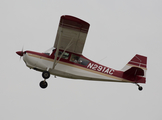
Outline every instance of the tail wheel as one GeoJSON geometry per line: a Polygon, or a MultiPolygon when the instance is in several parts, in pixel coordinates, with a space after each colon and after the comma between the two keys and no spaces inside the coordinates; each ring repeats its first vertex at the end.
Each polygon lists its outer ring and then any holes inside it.
{"type": "Polygon", "coordinates": [[[144,90],[142,89],[144,88],[137,83],[134,83],[138,86],[138,90],[140,91],[144,90]]]}
{"type": "Polygon", "coordinates": [[[49,84],[45,81],[41,81],[40,84],[39,84],[41,88],[45,89],[48,85],[49,84]]]}
{"type": "Polygon", "coordinates": [[[42,74],[42,76],[44,79],[48,79],[50,77],[50,73],[48,71],[44,71],[42,74]]]}
{"type": "Polygon", "coordinates": [[[142,88],[144,87],[140,86],[138,87],[139,91],[142,91],[144,89],[142,88]]]}

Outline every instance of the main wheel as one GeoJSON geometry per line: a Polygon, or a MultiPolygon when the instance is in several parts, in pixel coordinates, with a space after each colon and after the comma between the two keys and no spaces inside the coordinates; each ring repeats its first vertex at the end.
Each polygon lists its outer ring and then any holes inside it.
{"type": "Polygon", "coordinates": [[[41,88],[45,89],[48,85],[49,84],[45,81],[41,81],[40,84],[39,84],[41,88]]]}
{"type": "Polygon", "coordinates": [[[44,79],[48,79],[50,77],[50,73],[47,71],[43,71],[42,76],[44,79]]]}
{"type": "Polygon", "coordinates": [[[139,91],[142,91],[144,89],[142,88],[144,87],[140,86],[138,87],[139,91]]]}

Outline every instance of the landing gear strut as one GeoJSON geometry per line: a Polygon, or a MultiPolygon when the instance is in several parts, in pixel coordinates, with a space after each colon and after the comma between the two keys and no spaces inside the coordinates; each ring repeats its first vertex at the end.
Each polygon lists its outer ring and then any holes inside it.
{"type": "Polygon", "coordinates": [[[47,81],[46,83],[46,79],[47,79],[50,77],[50,73],[47,71],[43,71],[42,76],[44,79],[44,80],[39,83],[41,84],[39,84],[41,88],[45,89],[48,85],[47,81]]]}

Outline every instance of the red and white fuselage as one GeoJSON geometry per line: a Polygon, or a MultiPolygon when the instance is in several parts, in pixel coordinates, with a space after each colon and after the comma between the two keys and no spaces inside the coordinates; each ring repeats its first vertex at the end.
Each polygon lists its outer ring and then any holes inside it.
{"type": "MultiPolygon", "coordinates": [[[[48,69],[50,73],[51,74],[57,76],[65,77],[67,78],[78,79],[91,80],[104,81],[123,82],[143,83],[145,83],[146,61],[146,57],[138,55],[137,55],[131,60],[135,60],[129,62],[122,71],[116,70],[102,65],[92,61],[88,59],[82,55],[79,55],[74,53],[66,52],[67,56],[60,59],[54,69],[52,69],[53,63],[54,65],[54,60],[56,49],[52,52],[51,56],[44,53],[41,53],[29,51],[25,51],[23,54],[23,59],[27,66],[32,69],[39,71],[45,71],[48,69]],[[138,70],[143,70],[143,75],[138,73],[136,76],[135,73],[136,71],[133,70],[129,72],[129,75],[125,74],[127,70],[128,70],[134,67],[134,68],[138,68],[138,70]],[[139,63],[139,61],[138,59],[141,59],[142,57],[143,63],[139,63]],[[76,58],[75,62],[71,59],[76,58]],[[131,73],[132,71],[133,75],[131,73]]],[[[57,61],[59,58],[58,56],[57,61]]]]}

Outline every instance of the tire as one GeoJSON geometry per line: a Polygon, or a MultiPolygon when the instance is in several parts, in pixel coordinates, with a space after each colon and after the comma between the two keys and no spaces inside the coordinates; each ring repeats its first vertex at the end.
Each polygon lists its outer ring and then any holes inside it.
{"type": "Polygon", "coordinates": [[[45,89],[48,85],[49,84],[45,81],[41,81],[40,84],[39,84],[42,89],[45,89]]]}
{"type": "Polygon", "coordinates": [[[50,77],[50,73],[48,71],[44,71],[42,74],[42,76],[44,79],[48,79],[50,77]]]}
{"type": "Polygon", "coordinates": [[[138,87],[139,91],[142,91],[143,89],[144,88],[140,86],[138,87]]]}

